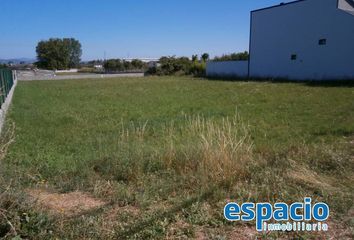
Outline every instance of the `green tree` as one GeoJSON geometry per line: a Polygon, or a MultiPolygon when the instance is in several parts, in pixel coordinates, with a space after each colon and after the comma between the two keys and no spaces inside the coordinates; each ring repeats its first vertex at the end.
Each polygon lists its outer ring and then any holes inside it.
{"type": "Polygon", "coordinates": [[[197,62],[193,62],[191,67],[190,70],[190,74],[194,76],[202,77],[205,76],[206,70],[206,63],[202,61],[201,62],[195,61],[197,62]]]}
{"type": "Polygon", "coordinates": [[[198,60],[198,55],[192,55],[192,62],[197,62],[198,60]]]}
{"type": "Polygon", "coordinates": [[[154,67],[149,69],[147,73],[149,74],[158,75],[188,75],[201,76],[205,75],[205,62],[201,61],[200,63],[198,60],[197,55],[192,55],[197,57],[190,59],[186,57],[182,57],[176,58],[175,56],[169,57],[163,57],[159,59],[160,66],[158,67],[154,67]]]}
{"type": "Polygon", "coordinates": [[[80,42],[72,38],[66,38],[62,39],[56,38],[52,38],[46,41],[40,41],[36,48],[38,62],[36,63],[38,67],[46,69],[57,70],[67,69],[78,66],[80,62],[80,58],[82,54],[81,46],[80,42]]]}
{"type": "Polygon", "coordinates": [[[104,68],[108,71],[112,71],[116,70],[117,66],[116,61],[113,59],[108,59],[110,60],[106,60],[104,64],[104,68]]]}
{"type": "Polygon", "coordinates": [[[71,68],[78,67],[80,63],[81,59],[82,52],[81,45],[79,41],[73,38],[64,38],[63,41],[64,47],[65,45],[68,49],[69,57],[69,68],[71,68]]]}
{"type": "Polygon", "coordinates": [[[206,60],[209,59],[209,54],[202,54],[205,55],[201,57],[202,61],[198,61],[198,55],[192,55],[192,59],[185,57],[178,57],[172,56],[166,57],[161,57],[159,60],[159,66],[152,67],[148,69],[147,74],[156,75],[186,75],[201,76],[205,76],[206,70],[206,60]],[[203,59],[204,56],[204,61],[203,59]]]}
{"type": "Polygon", "coordinates": [[[123,71],[125,69],[124,64],[120,59],[110,59],[106,61],[105,60],[104,66],[105,70],[111,72],[119,71],[123,71]]]}
{"type": "Polygon", "coordinates": [[[205,62],[209,60],[209,54],[208,53],[204,53],[203,55],[202,53],[201,59],[204,63],[205,62]]]}
{"type": "Polygon", "coordinates": [[[132,65],[131,62],[127,61],[124,60],[123,62],[124,70],[127,71],[132,69],[132,65]]]}
{"type": "Polygon", "coordinates": [[[138,59],[133,59],[131,63],[133,69],[136,70],[140,70],[145,68],[145,66],[144,62],[138,59]]]}

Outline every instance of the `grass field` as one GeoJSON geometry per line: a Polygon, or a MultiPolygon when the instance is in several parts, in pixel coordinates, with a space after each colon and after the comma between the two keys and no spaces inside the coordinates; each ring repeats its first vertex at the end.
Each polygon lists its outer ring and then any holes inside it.
{"type": "MultiPolygon", "coordinates": [[[[146,78],[20,82],[17,87],[11,109],[7,119],[7,127],[2,139],[3,147],[1,153],[7,156],[1,161],[0,196],[0,207],[7,216],[0,224],[0,237],[18,235],[31,238],[107,239],[126,238],[146,239],[167,238],[172,239],[197,238],[226,239],[246,237],[245,232],[253,234],[254,225],[245,225],[226,222],[223,218],[223,207],[228,200],[239,202],[282,201],[288,202],[302,201],[307,195],[317,201],[326,201],[331,207],[331,223],[334,227],[330,234],[351,238],[354,224],[353,216],[354,178],[354,86],[349,84],[345,86],[293,83],[246,82],[214,81],[184,77],[152,77],[146,78]],[[66,193],[80,191],[104,202],[100,208],[77,215],[67,213],[71,209],[60,209],[64,214],[54,214],[28,199],[26,192],[40,189],[47,192],[66,193]],[[5,143],[14,140],[8,148],[5,143]]],[[[291,237],[314,238],[302,233],[291,237]]],[[[267,237],[283,236],[271,234],[267,237]]]]}

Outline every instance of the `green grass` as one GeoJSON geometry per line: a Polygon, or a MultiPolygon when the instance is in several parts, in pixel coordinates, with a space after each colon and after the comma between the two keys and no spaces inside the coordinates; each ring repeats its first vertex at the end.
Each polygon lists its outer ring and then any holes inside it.
{"type": "Polygon", "coordinates": [[[34,230],[21,230],[21,234],[32,236],[71,238],[116,238],[162,238],[169,236],[195,237],[197,229],[201,227],[210,238],[227,237],[232,225],[223,221],[222,212],[227,199],[238,201],[295,201],[309,195],[317,200],[327,201],[333,209],[335,220],[344,219],[353,204],[353,146],[350,142],[354,140],[354,91],[352,85],[342,86],[295,83],[241,82],[215,81],[185,77],[153,77],[145,78],[19,82],[8,118],[8,125],[15,123],[15,141],[9,148],[1,166],[5,184],[11,182],[19,189],[38,187],[44,180],[53,189],[62,192],[82,190],[115,205],[137,207],[142,214],[138,219],[128,216],[117,216],[113,232],[107,233],[100,228],[100,222],[104,220],[104,214],[97,213],[61,223],[58,219],[45,218],[54,226],[61,224],[62,228],[53,228],[50,236],[47,224],[38,225],[42,218],[31,206],[26,207],[34,216],[34,230]],[[186,223],[185,227],[172,227],[178,222],[186,223]]]}

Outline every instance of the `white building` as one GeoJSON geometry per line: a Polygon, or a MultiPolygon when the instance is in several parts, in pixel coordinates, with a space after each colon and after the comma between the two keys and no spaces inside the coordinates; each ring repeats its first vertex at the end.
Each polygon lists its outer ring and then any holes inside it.
{"type": "Polygon", "coordinates": [[[93,66],[94,68],[99,70],[102,69],[103,69],[103,65],[101,64],[94,64],[93,66]]]}
{"type": "Polygon", "coordinates": [[[248,66],[248,77],[273,78],[284,78],[297,80],[354,79],[354,0],[299,0],[253,11],[251,13],[250,54],[250,60],[248,66]]]}

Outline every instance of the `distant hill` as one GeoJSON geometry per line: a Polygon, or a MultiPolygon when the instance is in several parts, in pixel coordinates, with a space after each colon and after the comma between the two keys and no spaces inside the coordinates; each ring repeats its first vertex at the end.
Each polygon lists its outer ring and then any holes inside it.
{"type": "Polygon", "coordinates": [[[12,59],[0,59],[0,64],[7,64],[11,62],[11,63],[15,64],[19,64],[23,62],[23,63],[28,64],[36,62],[36,59],[28,58],[16,58],[12,59]]]}

